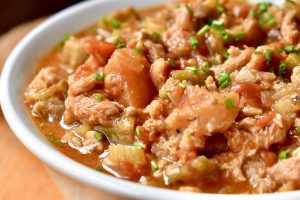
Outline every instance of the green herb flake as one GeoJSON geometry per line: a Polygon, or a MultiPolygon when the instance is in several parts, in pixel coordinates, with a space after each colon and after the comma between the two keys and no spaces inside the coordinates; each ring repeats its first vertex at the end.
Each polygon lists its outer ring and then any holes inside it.
{"type": "Polygon", "coordinates": [[[126,47],[126,43],[122,41],[118,38],[117,40],[116,38],[115,44],[117,49],[126,47]]]}
{"type": "Polygon", "coordinates": [[[278,155],[279,159],[281,160],[286,159],[290,156],[291,152],[290,150],[281,150],[278,155]]]}
{"type": "Polygon", "coordinates": [[[193,48],[193,49],[197,49],[198,47],[198,42],[197,38],[193,37],[190,37],[189,42],[191,44],[193,48]]]}
{"type": "Polygon", "coordinates": [[[174,68],[177,66],[174,60],[175,59],[169,58],[168,57],[167,61],[170,66],[174,68]]]}
{"type": "Polygon", "coordinates": [[[100,171],[101,170],[101,166],[100,165],[96,165],[94,169],[97,171],[100,171]]]}
{"type": "Polygon", "coordinates": [[[286,71],[287,65],[285,62],[282,62],[279,64],[278,73],[280,76],[284,75],[286,71]]]}
{"type": "Polygon", "coordinates": [[[202,36],[209,30],[209,25],[205,25],[198,31],[197,35],[202,36]]]}
{"type": "Polygon", "coordinates": [[[240,32],[235,35],[235,39],[236,41],[240,41],[244,39],[246,36],[246,34],[244,32],[240,32]]]}
{"type": "Polygon", "coordinates": [[[265,16],[260,18],[259,20],[259,24],[260,26],[271,25],[275,25],[276,23],[276,21],[273,15],[271,14],[267,14],[269,15],[265,17],[265,16]]]}
{"type": "Polygon", "coordinates": [[[120,21],[115,19],[111,19],[110,22],[111,27],[115,29],[120,29],[121,25],[121,22],[120,21]]]}
{"type": "Polygon", "coordinates": [[[152,35],[152,40],[155,41],[159,41],[161,37],[161,35],[159,33],[155,32],[153,32],[152,35]]]}
{"type": "Polygon", "coordinates": [[[48,140],[53,143],[57,145],[61,145],[63,143],[61,141],[56,139],[55,136],[56,135],[52,132],[48,133],[47,137],[48,135],[48,140]]]}
{"type": "Polygon", "coordinates": [[[270,49],[266,49],[265,52],[265,56],[266,64],[269,65],[271,61],[272,57],[272,53],[270,49]]]}
{"type": "Polygon", "coordinates": [[[258,3],[258,10],[260,14],[261,14],[267,11],[268,9],[272,4],[273,3],[267,2],[261,2],[263,3],[258,3]]]}
{"type": "Polygon", "coordinates": [[[100,72],[93,74],[94,79],[97,81],[103,81],[105,77],[104,72],[104,70],[101,70],[100,72]]]}
{"type": "Polygon", "coordinates": [[[299,135],[300,135],[300,126],[297,126],[296,129],[296,134],[299,135]]]}
{"type": "Polygon", "coordinates": [[[143,54],[143,52],[141,51],[142,50],[137,47],[135,47],[134,50],[139,56],[142,56],[143,54]]]}
{"type": "Polygon", "coordinates": [[[177,10],[180,6],[181,5],[177,2],[176,1],[175,8],[177,8],[177,10]]]}
{"type": "Polygon", "coordinates": [[[230,74],[226,72],[224,72],[220,74],[218,79],[218,83],[219,83],[221,89],[223,89],[229,86],[230,86],[231,82],[230,74]]]}
{"type": "Polygon", "coordinates": [[[99,142],[103,140],[103,138],[102,134],[96,131],[94,131],[94,138],[99,142]]]}
{"type": "Polygon", "coordinates": [[[273,49],[276,50],[274,51],[280,54],[283,52],[283,49],[277,47],[273,49]]]}
{"type": "Polygon", "coordinates": [[[225,102],[226,106],[230,109],[234,109],[235,107],[235,106],[231,99],[226,99],[225,102]]]}
{"type": "Polygon", "coordinates": [[[133,143],[133,146],[136,148],[143,149],[144,147],[144,146],[136,141],[133,143]]]}
{"type": "Polygon", "coordinates": [[[222,21],[214,20],[213,20],[211,24],[212,27],[219,31],[223,30],[224,28],[224,23],[222,21]]]}
{"type": "Polygon", "coordinates": [[[42,122],[38,125],[40,126],[38,127],[42,129],[45,128],[46,124],[45,126],[45,123],[42,122]]]}
{"type": "Polygon", "coordinates": [[[167,99],[168,98],[167,91],[161,89],[159,92],[159,97],[163,99],[167,99]]]}
{"type": "Polygon", "coordinates": [[[151,160],[150,165],[151,163],[151,168],[153,171],[157,171],[159,169],[158,164],[155,160],[151,160]]]}
{"type": "Polygon", "coordinates": [[[192,9],[186,4],[185,3],[185,7],[187,11],[191,16],[193,13],[192,9]]]}
{"type": "Polygon", "coordinates": [[[141,128],[142,127],[138,126],[136,128],[136,134],[139,138],[141,136],[142,132],[141,128]]]}
{"type": "Polygon", "coordinates": [[[263,53],[261,51],[257,50],[253,53],[256,55],[261,55],[263,53]]]}
{"type": "Polygon", "coordinates": [[[205,73],[209,73],[209,65],[208,61],[203,61],[201,65],[201,70],[205,73]]]}
{"type": "Polygon", "coordinates": [[[285,45],[284,48],[285,52],[288,53],[297,53],[298,51],[294,46],[290,45],[285,45]]]}
{"type": "Polygon", "coordinates": [[[95,100],[98,102],[100,102],[106,99],[106,97],[102,94],[96,94],[95,96],[95,100]]]}
{"type": "Polygon", "coordinates": [[[221,14],[225,12],[225,8],[222,6],[218,5],[216,8],[216,10],[217,14],[221,14]]]}
{"type": "Polygon", "coordinates": [[[223,54],[224,59],[227,60],[228,59],[230,55],[227,49],[223,54]]]}
{"type": "Polygon", "coordinates": [[[224,42],[227,42],[229,38],[230,35],[229,35],[228,31],[224,30],[226,31],[222,31],[221,33],[221,37],[224,42]]]}
{"type": "Polygon", "coordinates": [[[188,66],[190,67],[186,67],[185,70],[187,70],[191,72],[196,73],[198,71],[198,67],[196,66],[188,66]]]}
{"type": "Polygon", "coordinates": [[[184,90],[185,90],[187,86],[185,85],[187,84],[181,82],[179,83],[178,83],[180,87],[184,90]]]}

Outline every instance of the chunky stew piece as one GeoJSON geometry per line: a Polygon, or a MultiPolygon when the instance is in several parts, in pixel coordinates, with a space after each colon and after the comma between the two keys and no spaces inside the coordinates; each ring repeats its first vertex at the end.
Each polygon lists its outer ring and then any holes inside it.
{"type": "Polygon", "coordinates": [[[37,72],[24,93],[24,100],[38,129],[58,150],[79,162],[96,170],[124,179],[148,185],[190,192],[215,193],[260,193],[283,192],[300,189],[300,31],[300,5],[298,1],[287,1],[281,8],[268,2],[252,4],[239,0],[178,0],[163,5],[138,11],[131,7],[104,16],[98,23],[75,35],[67,34],[61,42],[40,61],[37,72]]]}

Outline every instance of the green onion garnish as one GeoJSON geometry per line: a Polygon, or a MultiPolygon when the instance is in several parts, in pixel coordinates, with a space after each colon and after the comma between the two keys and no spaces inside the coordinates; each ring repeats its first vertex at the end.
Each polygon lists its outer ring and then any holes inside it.
{"type": "Polygon", "coordinates": [[[216,8],[217,14],[221,14],[225,12],[225,8],[222,6],[218,5],[216,8]]]}
{"type": "Polygon", "coordinates": [[[253,53],[256,55],[261,55],[263,53],[261,51],[257,50],[253,53]]]}
{"type": "Polygon", "coordinates": [[[120,21],[115,19],[111,19],[110,22],[110,26],[111,24],[112,28],[116,29],[120,29],[121,25],[121,22],[120,21]]]}
{"type": "Polygon", "coordinates": [[[185,83],[180,82],[179,85],[181,88],[185,90],[187,86],[186,85],[185,83]]]}
{"type": "Polygon", "coordinates": [[[141,48],[140,50],[137,46],[136,48],[135,46],[134,51],[140,56],[144,55],[143,54],[141,50],[141,48]]]}
{"type": "Polygon", "coordinates": [[[198,67],[194,66],[189,66],[191,67],[187,67],[184,69],[192,72],[195,73],[198,71],[198,67]]]}
{"type": "Polygon", "coordinates": [[[235,39],[236,41],[240,41],[244,39],[246,36],[246,34],[244,32],[240,32],[235,35],[235,39]]]}
{"type": "Polygon", "coordinates": [[[126,43],[120,40],[119,39],[118,37],[115,42],[116,47],[117,49],[126,47],[126,43]]]}
{"type": "Polygon", "coordinates": [[[136,134],[139,138],[141,136],[142,132],[141,128],[142,127],[138,126],[136,128],[136,134]]]}
{"type": "Polygon", "coordinates": [[[230,109],[234,109],[235,107],[235,106],[231,99],[226,99],[225,102],[226,106],[230,109]]]}
{"type": "Polygon", "coordinates": [[[228,50],[226,50],[223,54],[224,59],[227,60],[229,57],[230,56],[228,50]]]}
{"type": "Polygon", "coordinates": [[[142,144],[141,144],[136,141],[133,143],[133,145],[134,147],[142,149],[144,148],[142,144]]]}
{"type": "Polygon", "coordinates": [[[175,66],[176,68],[176,64],[174,60],[175,59],[169,58],[168,57],[167,61],[170,66],[174,68],[175,66]]]}
{"type": "Polygon", "coordinates": [[[278,69],[278,73],[280,76],[284,75],[286,71],[287,65],[285,62],[281,62],[278,69]]]}
{"type": "Polygon", "coordinates": [[[261,14],[267,11],[268,9],[272,4],[273,3],[267,2],[261,2],[263,3],[258,3],[258,10],[260,14],[261,14]]]}
{"type": "Polygon", "coordinates": [[[287,159],[290,155],[291,151],[289,150],[282,150],[280,151],[278,156],[280,160],[287,159]]]}
{"type": "Polygon", "coordinates": [[[159,41],[161,37],[161,35],[159,33],[155,32],[153,32],[152,35],[152,39],[155,41],[159,41]]]}
{"type": "Polygon", "coordinates": [[[95,99],[97,102],[100,102],[106,99],[104,95],[102,94],[96,94],[95,99]]]}
{"type": "Polygon", "coordinates": [[[45,123],[41,122],[39,125],[39,128],[42,128],[40,129],[45,128],[45,123]]]}
{"type": "Polygon", "coordinates": [[[231,81],[230,74],[226,72],[224,72],[220,74],[218,80],[219,84],[221,89],[223,89],[227,87],[231,84],[231,81]]]}
{"type": "Polygon", "coordinates": [[[290,45],[286,45],[285,44],[284,49],[287,53],[295,53],[299,51],[294,47],[295,46],[290,45]]]}
{"type": "Polygon", "coordinates": [[[97,141],[101,142],[99,141],[103,141],[101,140],[103,139],[102,134],[96,131],[94,131],[94,137],[97,141]]]}
{"type": "Polygon", "coordinates": [[[296,130],[296,134],[299,135],[300,135],[300,126],[297,126],[296,130]]]}
{"type": "Polygon", "coordinates": [[[150,165],[151,163],[151,169],[154,171],[158,170],[158,165],[156,161],[155,160],[151,160],[150,165]]]}
{"type": "Polygon", "coordinates": [[[197,38],[193,37],[190,37],[189,41],[193,48],[193,49],[197,49],[198,47],[198,42],[197,38]]]}
{"type": "Polygon", "coordinates": [[[198,32],[197,34],[200,36],[203,36],[209,29],[209,25],[204,25],[198,32]]]}
{"type": "Polygon", "coordinates": [[[266,49],[265,52],[265,54],[266,64],[269,65],[271,61],[272,57],[272,53],[270,49],[266,49]]]}
{"type": "Polygon", "coordinates": [[[192,9],[186,4],[185,3],[185,7],[187,11],[191,16],[193,13],[192,9]]]}
{"type": "Polygon", "coordinates": [[[224,30],[226,31],[222,31],[221,33],[221,37],[224,42],[227,42],[229,38],[229,34],[228,31],[224,30]]]}
{"type": "Polygon", "coordinates": [[[217,30],[221,31],[222,30],[224,29],[224,23],[222,22],[223,21],[213,20],[211,24],[211,26],[217,30]]]}

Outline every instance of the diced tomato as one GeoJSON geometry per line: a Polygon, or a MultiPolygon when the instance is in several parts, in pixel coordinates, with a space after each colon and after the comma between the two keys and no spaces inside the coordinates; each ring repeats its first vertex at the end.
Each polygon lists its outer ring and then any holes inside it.
{"type": "Polygon", "coordinates": [[[103,41],[99,41],[92,37],[88,37],[85,41],[85,50],[88,54],[92,55],[95,61],[98,65],[98,66],[102,66],[106,64],[108,60],[111,56],[112,54],[115,50],[115,44],[109,43],[103,41]]]}

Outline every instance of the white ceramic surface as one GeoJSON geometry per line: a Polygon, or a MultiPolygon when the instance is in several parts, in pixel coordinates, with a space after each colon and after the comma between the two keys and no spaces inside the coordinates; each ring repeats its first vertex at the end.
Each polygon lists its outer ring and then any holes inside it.
{"type": "Polygon", "coordinates": [[[164,2],[164,0],[95,0],[93,1],[86,1],[69,8],[55,15],[35,29],[20,42],[8,59],[3,70],[1,84],[1,103],[4,114],[10,126],[16,135],[23,144],[38,157],[49,166],[74,180],[95,190],[103,190],[125,197],[139,199],[148,199],[173,200],[178,199],[185,200],[189,199],[214,200],[245,200],[249,199],[262,200],[277,200],[281,199],[290,200],[300,200],[300,191],[276,194],[250,195],[226,195],[186,193],[146,186],[118,179],[104,174],[88,168],[70,159],[54,149],[47,141],[40,136],[27,113],[23,101],[23,92],[31,77],[38,59],[49,50],[61,39],[65,32],[75,32],[97,21],[102,16],[114,10],[130,5],[138,7],[164,2]]]}

